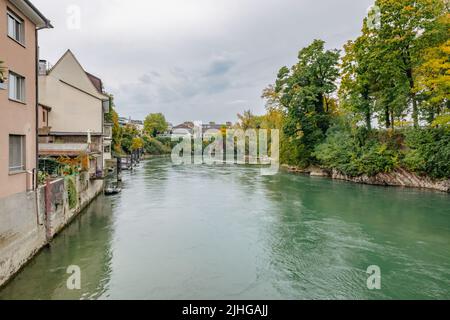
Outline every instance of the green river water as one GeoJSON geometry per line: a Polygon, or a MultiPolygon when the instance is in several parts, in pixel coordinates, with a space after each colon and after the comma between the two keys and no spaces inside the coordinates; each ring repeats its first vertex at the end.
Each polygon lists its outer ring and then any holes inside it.
{"type": "Polygon", "coordinates": [[[448,194],[420,190],[369,186],[283,173],[273,176],[261,176],[258,168],[247,166],[173,166],[169,160],[157,159],[144,162],[136,171],[124,173],[123,192],[117,196],[97,198],[88,208],[0,292],[0,299],[420,299],[450,299],[450,198],[448,194]],[[368,290],[366,268],[375,264],[381,268],[381,290],[368,290]],[[70,275],[65,272],[70,265],[78,265],[81,271],[81,290],[67,290],[66,282],[70,275]]]}

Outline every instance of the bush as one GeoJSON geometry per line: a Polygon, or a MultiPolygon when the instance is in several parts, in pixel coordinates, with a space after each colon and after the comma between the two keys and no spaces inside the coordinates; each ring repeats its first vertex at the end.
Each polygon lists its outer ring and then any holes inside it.
{"type": "Polygon", "coordinates": [[[179,143],[176,141],[172,141],[171,138],[163,138],[157,137],[156,140],[160,142],[164,145],[172,149],[179,143]]]}
{"type": "Polygon", "coordinates": [[[365,174],[372,176],[382,172],[390,172],[398,166],[399,162],[399,155],[395,140],[386,139],[385,133],[373,131],[371,133],[364,128],[351,129],[347,126],[341,124],[337,124],[328,131],[325,142],[317,146],[315,150],[314,155],[319,161],[322,166],[331,169],[335,169],[342,173],[351,176],[357,176],[365,174]]]}
{"type": "Polygon", "coordinates": [[[172,149],[169,145],[164,144],[160,141],[157,139],[151,137],[145,136],[143,140],[144,140],[144,149],[146,154],[153,155],[163,155],[170,154],[172,149]]]}
{"type": "Polygon", "coordinates": [[[405,132],[405,140],[406,148],[403,164],[406,168],[412,171],[428,175],[433,178],[439,179],[443,178],[447,179],[450,178],[450,130],[445,128],[429,128],[425,129],[410,129],[405,132]]]}
{"type": "Polygon", "coordinates": [[[69,177],[66,179],[67,183],[66,182],[68,197],[69,207],[70,209],[74,209],[77,206],[78,202],[78,197],[76,188],[75,183],[73,177],[69,177]]]}

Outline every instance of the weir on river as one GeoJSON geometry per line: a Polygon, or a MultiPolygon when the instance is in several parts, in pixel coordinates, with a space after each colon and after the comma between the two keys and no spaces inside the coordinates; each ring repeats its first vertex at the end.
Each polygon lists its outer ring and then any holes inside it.
{"type": "Polygon", "coordinates": [[[450,210],[449,194],[420,190],[369,186],[283,173],[273,176],[261,176],[259,168],[250,166],[175,166],[167,159],[146,160],[136,171],[124,173],[122,193],[111,197],[100,196],[66,229],[0,292],[0,299],[278,299],[317,299],[450,298],[450,210]],[[81,273],[81,290],[70,290],[65,286],[70,275],[65,272],[69,266],[79,266],[81,273]],[[368,290],[368,266],[379,266],[381,273],[381,290],[368,290]]]}

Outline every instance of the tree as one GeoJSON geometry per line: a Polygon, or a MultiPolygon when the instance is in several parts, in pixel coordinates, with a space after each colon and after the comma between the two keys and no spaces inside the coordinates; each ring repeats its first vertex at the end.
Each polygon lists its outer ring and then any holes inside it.
{"type": "Polygon", "coordinates": [[[105,116],[105,121],[113,124],[112,131],[112,141],[113,151],[114,151],[118,153],[122,153],[122,147],[121,149],[123,131],[120,125],[119,124],[119,116],[115,109],[114,96],[111,94],[109,94],[110,98],[110,107],[109,111],[105,116]]]}
{"type": "Polygon", "coordinates": [[[144,131],[151,136],[154,137],[165,132],[168,128],[168,124],[163,114],[161,113],[158,113],[154,114],[149,114],[146,118],[144,122],[144,131]]]}
{"type": "Polygon", "coordinates": [[[321,40],[315,40],[311,45],[301,50],[298,56],[299,62],[290,69],[286,67],[280,68],[274,89],[275,96],[286,115],[283,128],[284,133],[287,139],[285,143],[290,145],[288,149],[296,149],[296,155],[288,161],[305,167],[315,160],[312,155],[315,145],[322,142],[330,125],[330,117],[332,110],[331,96],[336,90],[335,82],[339,74],[338,64],[339,50],[325,50],[325,42],[321,40]]]}
{"type": "Polygon", "coordinates": [[[423,51],[434,44],[440,42],[442,37],[446,36],[441,32],[437,32],[439,23],[437,18],[444,13],[444,0],[377,0],[375,4],[380,8],[381,16],[381,23],[375,34],[377,38],[376,59],[380,64],[380,77],[383,89],[394,88],[393,91],[380,90],[383,100],[391,102],[399,102],[398,98],[403,89],[403,82],[406,81],[408,88],[407,96],[412,106],[412,116],[415,128],[419,126],[419,108],[416,93],[416,71],[423,61],[423,51]]]}
{"type": "Polygon", "coordinates": [[[425,99],[424,104],[425,108],[429,115],[428,120],[430,123],[434,121],[437,116],[450,112],[450,101],[449,97],[450,87],[450,40],[447,40],[444,44],[431,48],[425,51],[424,58],[425,62],[419,67],[417,71],[416,92],[422,94],[425,99]]]}
{"type": "Polygon", "coordinates": [[[374,106],[375,98],[374,93],[375,89],[377,64],[375,59],[373,59],[374,42],[371,30],[368,26],[366,17],[363,25],[362,34],[354,41],[350,41],[344,46],[345,54],[343,58],[341,67],[342,71],[341,78],[341,85],[339,91],[339,95],[341,99],[342,107],[356,115],[357,121],[364,120],[366,127],[369,131],[372,129],[372,119],[374,111],[374,106]]]}
{"type": "Polygon", "coordinates": [[[132,125],[126,125],[126,126],[122,128],[122,133],[121,146],[122,150],[128,154],[129,154],[133,151],[133,139],[138,136],[139,133],[137,129],[132,125]]]}
{"type": "Polygon", "coordinates": [[[261,126],[261,117],[253,115],[251,111],[247,110],[242,114],[243,115],[239,114],[237,116],[239,120],[239,123],[237,124],[238,128],[243,129],[244,131],[248,129],[259,129],[261,126]]]}
{"type": "Polygon", "coordinates": [[[140,137],[135,137],[132,139],[131,150],[132,151],[134,151],[142,149],[144,146],[144,142],[142,138],[140,137]]]}

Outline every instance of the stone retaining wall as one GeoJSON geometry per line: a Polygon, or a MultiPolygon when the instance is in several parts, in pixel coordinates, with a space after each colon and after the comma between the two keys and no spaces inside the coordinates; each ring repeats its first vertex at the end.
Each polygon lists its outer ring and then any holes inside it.
{"type": "Polygon", "coordinates": [[[400,187],[421,188],[430,189],[450,193],[450,179],[444,180],[434,180],[426,176],[421,176],[403,169],[397,169],[388,173],[380,173],[374,176],[363,175],[361,176],[353,177],[343,174],[336,170],[329,171],[318,167],[310,167],[303,169],[297,167],[285,165],[281,167],[288,172],[307,174],[313,176],[320,176],[329,177],[333,179],[342,180],[358,183],[373,185],[394,186],[400,187]]]}
{"type": "Polygon", "coordinates": [[[77,193],[77,204],[73,209],[69,208],[67,189],[67,183],[62,179],[53,181],[46,186],[39,187],[36,191],[20,193],[0,199],[0,287],[6,283],[13,276],[42,248],[47,244],[66,226],[98,195],[103,191],[103,180],[89,180],[88,175],[74,176],[77,193]]]}

